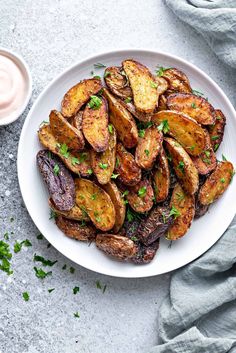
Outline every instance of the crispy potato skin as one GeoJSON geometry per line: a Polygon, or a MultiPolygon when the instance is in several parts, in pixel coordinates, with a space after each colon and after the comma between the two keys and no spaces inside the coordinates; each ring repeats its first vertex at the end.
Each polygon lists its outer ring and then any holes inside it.
{"type": "Polygon", "coordinates": [[[113,173],[115,165],[116,155],[116,132],[113,126],[112,127],[112,131],[109,135],[109,142],[107,150],[103,152],[99,153],[93,150],[91,150],[91,162],[93,171],[96,176],[98,181],[101,185],[106,184],[110,181],[112,173],[113,173]],[[101,166],[103,165],[107,165],[107,168],[103,169],[101,166]]]}
{"type": "Polygon", "coordinates": [[[77,84],[68,90],[64,96],[61,105],[61,111],[63,116],[67,118],[69,118],[75,115],[80,109],[89,99],[91,95],[94,95],[98,93],[102,88],[102,83],[100,79],[90,78],[92,79],[86,79],[81,81],[77,84]]]}
{"type": "Polygon", "coordinates": [[[76,195],[76,202],[78,206],[86,211],[89,217],[97,229],[104,231],[107,231],[113,228],[115,223],[115,209],[110,197],[104,190],[92,181],[80,178],[75,179],[76,195]]]}
{"type": "Polygon", "coordinates": [[[130,84],[133,94],[134,104],[137,110],[141,112],[148,113],[152,113],[156,106],[158,99],[158,92],[156,87],[152,84],[155,83],[155,79],[152,75],[148,68],[136,61],[132,60],[125,60],[122,64],[125,72],[129,79],[130,84]]]}
{"type": "Polygon", "coordinates": [[[152,173],[152,177],[154,192],[156,202],[159,203],[165,201],[168,196],[170,185],[170,172],[167,158],[164,149],[162,148],[158,157],[157,161],[156,166],[152,173]]]}
{"type": "Polygon", "coordinates": [[[171,138],[164,138],[164,145],[169,153],[171,158],[171,162],[173,165],[176,175],[185,191],[191,195],[193,195],[198,189],[199,181],[198,172],[191,159],[187,153],[179,143],[175,140],[171,138]]]}
{"type": "Polygon", "coordinates": [[[130,97],[132,97],[132,91],[130,87],[129,86],[127,79],[125,75],[122,75],[122,68],[113,66],[111,67],[106,68],[104,78],[107,86],[112,93],[117,96],[123,99],[130,97]]]}
{"type": "Polygon", "coordinates": [[[145,129],[145,133],[143,138],[139,138],[135,153],[135,160],[137,164],[140,168],[147,169],[151,169],[154,163],[156,158],[159,153],[162,146],[163,137],[162,133],[158,130],[156,126],[152,126],[145,129]]]}
{"type": "Polygon", "coordinates": [[[126,213],[126,207],[124,203],[120,192],[118,188],[114,182],[112,181],[111,181],[105,185],[103,185],[103,189],[105,190],[110,197],[115,208],[116,215],[115,220],[115,224],[113,228],[113,232],[116,233],[120,230],[124,222],[126,213]]]}
{"type": "Polygon", "coordinates": [[[188,77],[181,71],[175,68],[169,68],[171,69],[164,70],[162,77],[168,82],[168,88],[167,93],[169,94],[175,92],[187,93],[191,93],[192,91],[188,77]]]}
{"type": "Polygon", "coordinates": [[[208,129],[209,133],[212,147],[214,151],[218,151],[217,150],[221,143],[223,139],[225,126],[226,124],[226,118],[222,112],[222,111],[218,109],[214,111],[215,118],[215,122],[211,127],[210,125],[208,129]]]}
{"type": "Polygon", "coordinates": [[[200,154],[200,155],[196,157],[192,157],[192,160],[197,170],[200,175],[206,175],[213,171],[216,167],[217,163],[217,160],[215,154],[211,145],[211,142],[210,137],[207,131],[205,131],[206,135],[206,140],[207,142],[206,146],[205,151],[200,154]]]}
{"type": "Polygon", "coordinates": [[[181,113],[173,111],[167,111],[161,111],[153,115],[152,120],[155,124],[159,125],[164,121],[168,121],[169,129],[168,134],[176,139],[187,151],[190,155],[196,156],[200,154],[204,151],[206,144],[206,138],[204,129],[194,120],[181,113]]]}
{"type": "Polygon", "coordinates": [[[173,223],[170,227],[168,232],[167,239],[172,240],[176,240],[185,235],[191,225],[195,212],[195,199],[194,195],[190,195],[186,193],[180,185],[181,184],[176,184],[171,198],[170,207],[174,206],[180,213],[180,216],[176,217],[173,223]]]}
{"type": "Polygon", "coordinates": [[[195,120],[202,125],[207,125],[214,124],[215,120],[214,109],[210,103],[204,98],[193,94],[176,93],[168,96],[167,99],[167,105],[168,109],[173,110],[184,113],[195,120]]]}
{"type": "Polygon", "coordinates": [[[95,240],[96,232],[96,231],[94,227],[90,225],[83,225],[82,226],[80,222],[74,220],[68,219],[62,216],[57,216],[55,220],[55,222],[58,228],[66,235],[71,238],[73,238],[80,241],[87,241],[91,242],[91,241],[95,240]]]}
{"type": "Polygon", "coordinates": [[[81,220],[88,221],[90,220],[86,213],[81,210],[76,204],[68,211],[60,211],[56,206],[51,197],[50,199],[49,197],[48,202],[50,209],[54,211],[57,215],[61,215],[65,217],[66,218],[78,221],[83,221],[81,220]]]}
{"type": "Polygon", "coordinates": [[[154,195],[153,190],[151,184],[148,179],[144,179],[146,180],[141,180],[139,183],[128,189],[129,193],[126,197],[129,204],[133,210],[139,213],[143,213],[147,212],[152,208],[154,195]],[[145,193],[141,196],[139,196],[139,191],[145,190],[145,193]]]}
{"type": "Polygon", "coordinates": [[[96,245],[97,247],[108,255],[113,257],[121,261],[125,261],[129,260],[133,257],[134,257],[137,252],[137,247],[133,241],[125,236],[109,234],[97,234],[96,239],[96,245]]]}
{"type": "Polygon", "coordinates": [[[123,143],[126,148],[130,148],[135,147],[138,141],[138,132],[136,124],[134,119],[129,111],[120,103],[118,99],[113,96],[108,90],[104,88],[103,92],[108,102],[109,110],[109,115],[110,121],[116,129],[118,138],[123,143]]]}
{"type": "Polygon", "coordinates": [[[228,161],[221,161],[223,162],[219,162],[216,168],[201,187],[199,192],[198,199],[201,205],[209,205],[214,202],[225,192],[229,185],[231,181],[233,176],[234,170],[232,163],[228,161]]]}
{"type": "Polygon", "coordinates": [[[55,110],[51,110],[49,118],[51,130],[57,141],[62,144],[65,143],[68,147],[69,149],[77,151],[79,150],[83,150],[85,145],[83,136],[81,132],[73,127],[63,116],[61,113],[55,110]]]}
{"type": "Polygon", "coordinates": [[[108,118],[107,105],[106,100],[102,97],[102,103],[99,109],[94,109],[90,108],[88,103],[83,113],[82,128],[83,133],[86,139],[96,152],[104,152],[108,147],[109,134],[108,129],[108,118]]]}
{"type": "Polygon", "coordinates": [[[118,143],[117,146],[116,155],[116,159],[115,172],[119,174],[118,179],[120,181],[126,185],[136,185],[141,179],[141,170],[138,166],[132,154],[127,151],[121,143],[118,143]]]}
{"type": "Polygon", "coordinates": [[[52,133],[50,126],[46,124],[39,129],[38,134],[39,140],[42,145],[58,156],[62,160],[69,170],[70,170],[76,174],[83,176],[89,176],[89,170],[91,170],[90,157],[89,153],[87,151],[81,152],[70,152],[69,156],[67,158],[61,154],[60,149],[60,148],[57,141],[52,133]],[[78,159],[79,163],[74,163],[74,159],[72,158],[74,158],[78,159]]]}

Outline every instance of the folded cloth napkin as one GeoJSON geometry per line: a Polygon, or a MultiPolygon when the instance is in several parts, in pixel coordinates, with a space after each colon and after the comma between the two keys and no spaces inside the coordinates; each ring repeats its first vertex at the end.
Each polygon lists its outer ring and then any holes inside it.
{"type": "Polygon", "coordinates": [[[201,33],[217,56],[225,63],[235,68],[236,68],[236,0],[165,0],[166,3],[171,10],[183,21],[191,26],[200,33],[201,33]]]}

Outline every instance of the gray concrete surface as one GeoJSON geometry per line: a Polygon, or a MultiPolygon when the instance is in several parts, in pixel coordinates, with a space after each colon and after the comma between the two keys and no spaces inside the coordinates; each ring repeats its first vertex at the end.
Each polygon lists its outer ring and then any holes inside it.
{"type": "MultiPolygon", "coordinates": [[[[12,265],[15,273],[10,277],[0,271],[0,353],[101,353],[137,353],[147,351],[158,341],[158,311],[163,298],[168,295],[169,275],[146,279],[131,280],[112,278],[93,273],[71,263],[51,247],[47,248],[47,241],[36,239],[38,231],[32,222],[22,201],[18,185],[16,165],[17,146],[21,129],[28,109],[18,122],[0,129],[0,235],[12,231],[9,242],[12,246],[16,240],[30,239],[32,246],[13,256],[12,265]],[[52,260],[57,259],[58,263],[52,268],[53,275],[42,281],[35,277],[32,258],[35,252],[52,260]],[[104,294],[95,286],[98,280],[108,287],[104,294]],[[60,269],[65,264],[75,267],[75,273],[60,269]],[[30,302],[24,302],[21,295],[26,290],[30,295],[30,302]],[[73,295],[72,290],[75,285],[80,286],[80,293],[73,295]],[[78,310],[81,318],[76,319],[73,315],[78,310]],[[56,288],[50,295],[47,288],[56,288]]],[[[196,64],[214,79],[225,91],[234,104],[235,79],[228,68],[224,67],[214,55],[199,35],[176,19],[160,0],[113,0],[107,1],[77,0],[0,0],[0,45],[11,48],[23,55],[31,68],[33,79],[33,93],[30,106],[47,83],[72,63],[98,51],[109,50],[113,48],[132,47],[159,49],[179,55],[196,64]]]]}

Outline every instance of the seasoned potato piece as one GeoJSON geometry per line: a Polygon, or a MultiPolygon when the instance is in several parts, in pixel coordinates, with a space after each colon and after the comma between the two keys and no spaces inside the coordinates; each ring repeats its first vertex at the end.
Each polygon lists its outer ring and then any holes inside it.
{"type": "Polygon", "coordinates": [[[157,111],[167,110],[167,97],[166,99],[165,94],[164,96],[163,94],[159,96],[157,111]]]}
{"type": "Polygon", "coordinates": [[[146,264],[151,262],[155,256],[157,251],[159,247],[159,239],[156,240],[156,241],[149,245],[145,245],[141,243],[138,243],[138,251],[136,255],[130,260],[136,264],[146,264]]]}
{"type": "Polygon", "coordinates": [[[166,124],[167,133],[173,137],[186,149],[188,153],[194,156],[198,155],[204,151],[206,144],[206,138],[204,129],[200,126],[197,122],[183,114],[173,111],[161,111],[153,115],[152,120],[155,124],[166,124]]]}
{"type": "Polygon", "coordinates": [[[170,186],[170,172],[167,158],[164,149],[162,148],[158,157],[157,162],[152,174],[152,178],[154,191],[155,199],[157,203],[165,201],[168,195],[170,186]]]}
{"type": "Polygon", "coordinates": [[[215,118],[215,123],[211,126],[209,126],[209,133],[212,147],[214,151],[217,151],[223,139],[224,131],[226,123],[226,118],[222,112],[222,111],[218,109],[219,110],[215,110],[214,114],[216,119],[215,118]]]}
{"type": "Polygon", "coordinates": [[[151,113],[145,114],[147,113],[140,112],[136,109],[132,101],[129,102],[120,100],[118,101],[135,117],[140,121],[144,122],[148,122],[150,121],[153,114],[151,113]]]}
{"type": "Polygon", "coordinates": [[[171,93],[176,92],[187,93],[191,93],[192,91],[188,77],[181,71],[175,68],[168,68],[170,69],[165,69],[162,74],[162,76],[168,83],[168,92],[171,93]]]}
{"type": "Polygon", "coordinates": [[[221,161],[223,162],[219,162],[216,168],[201,187],[199,193],[198,199],[201,205],[208,205],[212,203],[218,199],[226,190],[228,187],[230,183],[234,173],[234,169],[232,163],[228,161],[221,161]]]}
{"type": "Polygon", "coordinates": [[[71,125],[75,128],[80,131],[82,136],[83,136],[82,131],[82,126],[83,114],[83,110],[80,110],[75,116],[71,118],[71,125]]]}
{"type": "Polygon", "coordinates": [[[195,199],[194,195],[190,195],[185,192],[180,185],[181,184],[176,184],[171,199],[170,206],[176,210],[175,218],[173,223],[170,227],[167,235],[167,239],[172,240],[176,240],[185,235],[191,225],[195,212],[195,199]]]}
{"type": "Polygon", "coordinates": [[[168,88],[168,82],[162,77],[157,76],[156,78],[155,76],[155,82],[156,82],[158,86],[157,87],[157,91],[159,95],[162,95],[168,88]]]}
{"type": "Polygon", "coordinates": [[[146,179],[141,181],[137,184],[128,189],[128,193],[126,196],[127,200],[129,204],[133,210],[140,213],[144,213],[148,211],[152,208],[154,195],[153,190],[151,184],[148,179],[146,179]]]}
{"type": "Polygon", "coordinates": [[[137,252],[137,247],[134,242],[130,239],[124,236],[119,235],[107,234],[97,234],[96,239],[96,246],[106,254],[115,258],[118,260],[123,261],[129,260],[133,257],[134,257],[137,252]]]}
{"type": "Polygon", "coordinates": [[[192,156],[192,160],[197,170],[200,175],[204,175],[208,174],[215,169],[217,164],[217,160],[215,154],[211,145],[211,142],[210,137],[207,131],[205,131],[206,135],[206,140],[207,142],[205,150],[199,156],[193,157],[192,156]]]}
{"type": "Polygon", "coordinates": [[[148,113],[152,113],[156,106],[158,100],[158,96],[157,85],[153,76],[147,67],[136,61],[132,60],[125,60],[122,64],[125,72],[128,77],[133,94],[134,104],[137,110],[141,112],[148,113]]]}
{"type": "Polygon", "coordinates": [[[137,164],[140,168],[147,169],[151,169],[154,163],[156,158],[159,153],[162,146],[163,137],[162,133],[158,130],[156,126],[152,126],[145,129],[144,137],[139,138],[135,153],[135,160],[137,164]]]}
{"type": "Polygon", "coordinates": [[[197,170],[188,154],[178,142],[171,138],[164,138],[164,144],[170,156],[176,175],[185,191],[191,195],[195,193],[198,189],[199,179],[197,170]]]}
{"type": "Polygon", "coordinates": [[[82,128],[83,133],[86,139],[96,152],[104,152],[108,147],[109,134],[108,129],[108,121],[107,104],[104,98],[98,98],[100,106],[96,108],[91,108],[89,102],[87,105],[83,113],[82,128]]]}
{"type": "Polygon", "coordinates": [[[103,186],[103,188],[107,193],[110,197],[115,208],[116,215],[115,220],[115,224],[113,228],[113,232],[116,233],[119,231],[123,224],[125,219],[126,209],[126,207],[124,203],[120,192],[118,188],[114,182],[112,181],[110,181],[110,182],[103,186]]]}
{"type": "Polygon", "coordinates": [[[104,190],[93,182],[85,179],[78,178],[75,179],[76,195],[76,202],[79,207],[86,212],[96,228],[105,231],[112,229],[115,223],[115,209],[110,197],[104,190]]]}
{"type": "Polygon", "coordinates": [[[117,132],[118,137],[122,142],[126,148],[130,148],[135,147],[138,141],[138,132],[136,124],[134,119],[129,111],[127,111],[117,98],[114,97],[108,90],[104,89],[103,92],[108,102],[109,110],[109,115],[110,121],[114,126],[117,132]]]}
{"type": "Polygon", "coordinates": [[[99,183],[102,184],[107,184],[110,180],[112,174],[114,170],[116,157],[116,132],[113,126],[110,123],[109,128],[109,142],[107,150],[103,152],[98,153],[93,150],[91,152],[91,162],[93,171],[96,176],[99,183]]]}
{"type": "Polygon", "coordinates": [[[132,97],[132,91],[130,87],[129,88],[129,83],[127,78],[126,75],[122,74],[122,68],[113,66],[111,67],[106,68],[104,76],[105,81],[107,86],[112,93],[119,97],[124,99],[130,97],[132,97]]]}
{"type": "Polygon", "coordinates": [[[195,214],[194,218],[197,219],[205,215],[209,208],[209,205],[201,205],[196,196],[195,207],[195,214]]]}
{"type": "Polygon", "coordinates": [[[126,150],[121,143],[117,144],[116,158],[115,171],[119,174],[118,179],[120,181],[126,185],[134,185],[138,183],[141,179],[141,170],[138,166],[134,159],[133,155],[126,150]]]}
{"type": "Polygon", "coordinates": [[[102,88],[102,83],[100,79],[96,78],[92,78],[90,79],[86,79],[81,81],[77,84],[68,90],[66,94],[64,95],[61,106],[62,115],[67,118],[74,116],[80,109],[89,99],[91,95],[94,95],[98,93],[102,88]]]}
{"type": "Polygon", "coordinates": [[[61,215],[65,217],[66,218],[78,221],[88,221],[90,220],[87,214],[75,204],[69,211],[62,211],[58,209],[52,199],[53,198],[49,198],[48,202],[50,209],[54,211],[57,215],[61,215]]]}
{"type": "Polygon", "coordinates": [[[87,241],[91,242],[91,241],[95,240],[96,232],[95,228],[93,226],[89,225],[85,225],[80,222],[74,220],[68,219],[62,216],[58,216],[57,218],[56,216],[55,222],[58,227],[63,233],[69,237],[73,238],[80,241],[87,241]]]}
{"type": "Polygon", "coordinates": [[[173,110],[184,113],[195,120],[200,124],[205,125],[209,125],[215,123],[214,109],[212,106],[205,98],[191,94],[175,93],[177,94],[172,94],[167,97],[167,105],[168,109],[173,110]]]}
{"type": "Polygon", "coordinates": [[[52,133],[50,126],[46,124],[39,129],[38,134],[39,140],[42,145],[49,150],[57,155],[71,171],[79,175],[83,176],[87,176],[91,175],[92,171],[90,161],[90,157],[89,153],[85,151],[83,152],[69,152],[67,146],[63,144],[60,146],[52,133]]]}
{"type": "Polygon", "coordinates": [[[82,133],[71,125],[63,116],[61,113],[55,110],[51,110],[49,118],[51,130],[57,141],[62,144],[65,143],[68,147],[69,149],[74,150],[83,150],[84,148],[84,139],[82,133]]]}

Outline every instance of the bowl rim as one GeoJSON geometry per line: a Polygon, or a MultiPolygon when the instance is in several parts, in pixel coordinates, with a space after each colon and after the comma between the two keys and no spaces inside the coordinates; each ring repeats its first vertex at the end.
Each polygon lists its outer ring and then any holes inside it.
{"type": "Polygon", "coordinates": [[[0,119],[0,126],[4,126],[12,123],[18,119],[22,114],[26,108],[29,102],[30,98],[32,94],[32,78],[30,70],[28,65],[23,57],[10,49],[3,47],[0,46],[0,54],[5,54],[8,58],[13,58],[16,63],[21,70],[25,73],[27,88],[27,92],[24,100],[21,106],[16,110],[14,114],[11,115],[4,118],[0,119]]]}
{"type": "MultiPolygon", "coordinates": [[[[19,163],[21,151],[23,147],[25,135],[27,131],[27,127],[29,119],[34,111],[34,109],[38,102],[45,95],[47,90],[57,81],[61,79],[65,74],[79,65],[83,65],[89,60],[95,60],[101,56],[118,54],[121,55],[126,55],[127,57],[141,53],[148,55],[157,55],[165,56],[172,59],[178,63],[187,65],[197,73],[201,74],[207,81],[211,83],[227,104],[230,111],[236,122],[236,112],[231,102],[219,85],[208,75],[194,64],[178,56],[163,51],[135,48],[124,48],[122,49],[115,49],[107,51],[99,51],[92,55],[88,55],[83,59],[75,62],[64,70],[45,86],[34,102],[27,116],[22,129],[18,146],[17,161],[18,180],[23,200],[25,204],[25,199],[23,193],[24,185],[23,187],[23,182],[19,176],[20,167],[19,163]]],[[[91,271],[114,277],[123,278],[144,278],[156,276],[162,274],[168,273],[174,270],[182,267],[195,260],[211,248],[220,238],[224,234],[223,233],[217,238],[219,239],[213,241],[209,247],[205,251],[198,254],[190,260],[187,257],[187,260],[177,267],[173,266],[167,270],[161,273],[152,273],[144,275],[140,275],[136,273],[131,275],[124,272],[122,276],[118,274],[113,274],[107,269],[102,270],[104,271],[97,270],[92,266],[80,264],[66,254],[62,253],[62,255],[68,258],[75,263],[91,271]]],[[[32,220],[40,231],[40,225],[36,217],[32,216],[29,211],[28,211],[32,220]]],[[[51,244],[61,253],[61,251],[58,247],[56,242],[51,244]]],[[[235,211],[229,222],[230,224],[235,214],[235,211]]]]}

